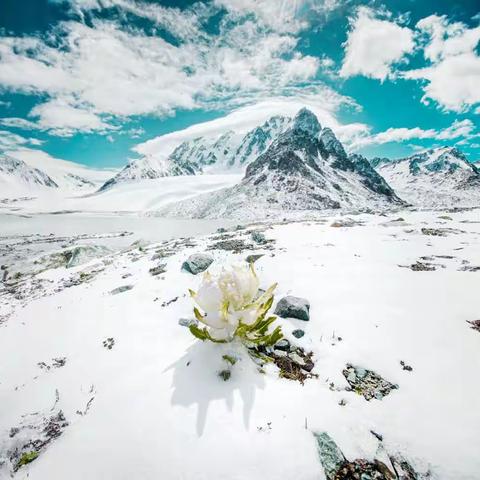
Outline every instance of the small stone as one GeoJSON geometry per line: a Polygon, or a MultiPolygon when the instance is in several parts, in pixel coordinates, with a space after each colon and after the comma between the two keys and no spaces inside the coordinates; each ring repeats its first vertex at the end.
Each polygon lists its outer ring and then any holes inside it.
{"type": "Polygon", "coordinates": [[[221,227],[217,229],[217,233],[226,233],[226,229],[223,227],[221,227]]]}
{"type": "Polygon", "coordinates": [[[114,289],[109,293],[112,295],[114,295],[122,293],[131,290],[135,286],[131,285],[125,285],[114,289]]]}
{"type": "Polygon", "coordinates": [[[190,318],[180,318],[178,322],[180,326],[186,327],[188,328],[193,325],[195,326],[198,325],[198,321],[196,319],[190,318]]]}
{"type": "Polygon", "coordinates": [[[286,339],[281,339],[274,345],[274,349],[277,350],[289,351],[290,347],[290,342],[286,339]]]}
{"type": "Polygon", "coordinates": [[[347,380],[352,383],[355,383],[357,380],[356,374],[354,372],[350,372],[347,377],[347,380]]]}
{"type": "Polygon", "coordinates": [[[230,379],[231,375],[231,374],[230,370],[223,370],[219,372],[219,377],[223,379],[224,381],[228,381],[230,379]]]}
{"type": "Polygon", "coordinates": [[[297,338],[302,338],[305,334],[305,332],[304,331],[300,329],[295,329],[297,330],[292,331],[292,335],[297,338]]]}
{"type": "Polygon", "coordinates": [[[153,276],[156,276],[166,272],[166,264],[164,263],[162,264],[160,264],[157,266],[149,269],[149,273],[153,276]]]}
{"type": "Polygon", "coordinates": [[[361,368],[356,368],[355,373],[356,376],[361,379],[365,377],[367,375],[367,371],[363,368],[359,367],[361,368]]]}
{"type": "Polygon", "coordinates": [[[257,231],[253,231],[251,234],[251,237],[254,242],[260,244],[265,244],[267,241],[265,235],[261,232],[257,231]]]}
{"type": "Polygon", "coordinates": [[[195,275],[206,270],[213,262],[214,260],[210,255],[204,254],[194,254],[189,256],[187,260],[183,263],[182,268],[188,272],[195,275]]]}
{"type": "Polygon", "coordinates": [[[283,318],[293,318],[305,321],[309,321],[310,318],[309,313],[310,306],[309,301],[303,298],[292,296],[286,296],[279,301],[277,305],[274,313],[279,316],[283,318]]]}
{"type": "Polygon", "coordinates": [[[306,363],[302,357],[296,353],[294,352],[289,355],[292,360],[293,361],[302,367],[306,365],[306,363]]]}
{"type": "Polygon", "coordinates": [[[401,365],[403,370],[408,371],[413,371],[413,368],[409,365],[407,365],[404,361],[400,361],[400,365],[401,365]]]}

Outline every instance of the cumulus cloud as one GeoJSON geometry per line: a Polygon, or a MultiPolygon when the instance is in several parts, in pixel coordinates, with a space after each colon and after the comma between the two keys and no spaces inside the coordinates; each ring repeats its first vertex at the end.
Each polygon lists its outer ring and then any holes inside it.
{"type": "Polygon", "coordinates": [[[459,112],[468,110],[471,106],[480,103],[480,58],[476,50],[480,40],[480,27],[468,28],[465,24],[458,22],[451,23],[446,16],[433,15],[420,20],[416,25],[423,37],[424,57],[431,63],[426,67],[408,71],[403,74],[405,78],[423,81],[424,95],[422,101],[428,104],[432,99],[445,109],[459,112]]]}
{"type": "Polygon", "coordinates": [[[79,131],[87,133],[96,131],[101,132],[107,131],[116,128],[104,122],[103,122],[99,116],[92,112],[84,109],[73,106],[62,98],[48,101],[48,102],[38,105],[31,110],[30,116],[38,119],[36,124],[39,129],[50,130],[53,134],[61,136],[70,136],[79,131]]]}
{"type": "Polygon", "coordinates": [[[183,10],[132,0],[69,0],[73,11],[82,18],[89,17],[88,22],[68,21],[57,25],[47,37],[0,37],[0,84],[6,90],[44,96],[46,100],[29,112],[39,127],[58,135],[69,135],[77,131],[107,133],[126,117],[141,115],[169,116],[179,109],[214,108],[221,103],[224,108],[247,103],[256,98],[277,95],[291,88],[301,89],[304,83],[314,78],[320,64],[319,59],[299,53],[296,48],[298,40],[289,30],[272,28],[260,10],[272,8],[273,2],[246,2],[230,0],[223,2],[229,12],[221,19],[217,33],[208,33],[203,24],[221,7],[200,3],[183,10]],[[137,15],[152,23],[148,31],[137,28],[125,20],[125,14],[137,15]],[[102,19],[98,12],[106,7],[118,12],[108,20],[102,19]],[[256,13],[233,22],[231,16],[242,9],[256,13]],[[166,30],[171,38],[160,35],[166,30]]]}
{"type": "Polygon", "coordinates": [[[350,20],[351,27],[345,45],[345,55],[340,72],[340,76],[347,77],[358,75],[384,80],[392,74],[392,66],[404,59],[405,55],[412,52],[415,46],[413,31],[406,27],[402,27],[393,21],[380,18],[377,12],[368,7],[360,7],[357,11],[357,15],[350,20]]]}

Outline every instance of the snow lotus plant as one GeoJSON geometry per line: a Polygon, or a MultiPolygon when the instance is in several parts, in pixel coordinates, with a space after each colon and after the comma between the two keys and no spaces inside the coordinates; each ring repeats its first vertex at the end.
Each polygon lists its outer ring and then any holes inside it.
{"type": "Polygon", "coordinates": [[[235,265],[228,269],[224,269],[217,275],[213,275],[208,272],[204,274],[198,293],[190,290],[191,296],[199,308],[194,307],[194,313],[200,325],[190,325],[190,332],[199,339],[220,343],[232,342],[236,338],[249,347],[260,345],[268,346],[273,345],[283,337],[280,326],[278,326],[269,333],[269,328],[276,319],[276,316],[267,316],[273,302],[273,293],[277,284],[273,285],[264,292],[259,291],[259,281],[252,264],[248,265],[235,265]]]}

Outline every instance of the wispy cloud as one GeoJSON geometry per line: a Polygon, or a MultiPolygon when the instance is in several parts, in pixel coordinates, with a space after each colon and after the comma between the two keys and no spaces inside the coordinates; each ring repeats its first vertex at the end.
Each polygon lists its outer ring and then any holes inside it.
{"type": "Polygon", "coordinates": [[[20,147],[25,146],[40,146],[43,142],[37,139],[25,137],[5,130],[0,130],[0,153],[7,150],[14,150],[20,147]]]}
{"type": "Polygon", "coordinates": [[[9,91],[47,95],[47,100],[33,108],[29,115],[39,127],[57,135],[70,135],[77,131],[107,134],[126,117],[141,115],[170,116],[178,109],[212,108],[222,101],[223,109],[250,102],[252,97],[263,98],[297,88],[300,92],[305,82],[314,79],[321,63],[318,58],[300,53],[297,48],[298,38],[291,33],[300,29],[303,21],[298,15],[309,1],[283,2],[282,16],[272,14],[278,1],[255,2],[244,0],[224,0],[209,4],[198,3],[184,10],[131,0],[70,0],[75,17],[89,21],[69,21],[61,23],[44,38],[32,37],[4,37],[0,39],[0,85],[9,91]],[[148,30],[135,27],[124,19],[127,14],[148,19],[151,26],[148,30]],[[205,21],[223,10],[217,32],[211,33],[205,27],[205,21]],[[105,7],[117,13],[107,21],[96,14],[105,7]]]}
{"type": "Polygon", "coordinates": [[[429,140],[446,141],[471,139],[478,135],[476,132],[476,127],[471,120],[467,119],[461,121],[457,120],[452,123],[449,127],[440,130],[432,129],[423,129],[419,127],[411,128],[390,128],[382,132],[373,134],[369,133],[365,133],[361,134],[351,142],[350,147],[353,150],[359,150],[367,146],[374,145],[380,145],[390,143],[399,143],[414,140],[429,140]]]}

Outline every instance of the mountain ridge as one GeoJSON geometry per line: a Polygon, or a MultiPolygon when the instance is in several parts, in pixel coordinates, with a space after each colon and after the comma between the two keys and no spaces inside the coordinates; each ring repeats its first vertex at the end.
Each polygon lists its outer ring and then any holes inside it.
{"type": "Polygon", "coordinates": [[[323,129],[314,114],[307,109],[301,109],[286,130],[279,135],[264,152],[248,165],[243,180],[237,185],[212,194],[203,196],[196,201],[182,202],[162,211],[175,215],[205,218],[214,218],[218,216],[252,216],[256,217],[278,215],[286,212],[303,211],[334,210],[344,208],[361,209],[382,208],[403,203],[380,175],[370,165],[364,157],[358,156],[348,157],[343,147],[330,129],[323,129]]]}
{"type": "Polygon", "coordinates": [[[433,207],[437,208],[457,206],[467,207],[480,205],[480,169],[473,163],[468,161],[464,154],[458,148],[445,146],[434,149],[429,149],[410,156],[392,160],[381,158],[373,158],[370,163],[375,167],[376,171],[382,175],[401,197],[413,205],[423,207],[433,207]]]}

